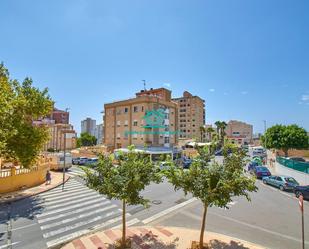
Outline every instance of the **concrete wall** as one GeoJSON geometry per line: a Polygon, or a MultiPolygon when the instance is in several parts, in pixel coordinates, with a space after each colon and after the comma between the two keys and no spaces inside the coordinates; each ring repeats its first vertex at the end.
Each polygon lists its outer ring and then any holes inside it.
{"type": "Polygon", "coordinates": [[[294,178],[302,185],[309,185],[309,174],[294,170],[289,168],[282,165],[277,162],[275,164],[275,170],[276,174],[281,175],[285,175],[290,176],[294,178]]]}
{"type": "Polygon", "coordinates": [[[15,168],[12,170],[10,176],[0,178],[0,194],[16,191],[22,188],[27,188],[35,186],[42,184],[45,180],[46,170],[47,172],[48,166],[46,165],[40,165],[38,169],[30,171],[31,172],[26,173],[16,174],[15,169],[15,168]]]}

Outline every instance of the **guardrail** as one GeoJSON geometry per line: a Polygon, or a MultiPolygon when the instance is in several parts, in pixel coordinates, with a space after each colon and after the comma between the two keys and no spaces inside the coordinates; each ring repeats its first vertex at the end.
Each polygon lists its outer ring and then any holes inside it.
{"type": "Polygon", "coordinates": [[[38,166],[33,166],[33,167],[29,169],[27,168],[22,168],[16,169],[15,167],[9,168],[11,169],[0,170],[0,178],[10,177],[14,175],[19,175],[26,174],[30,173],[34,171],[38,171],[38,166]]]}
{"type": "Polygon", "coordinates": [[[279,163],[284,166],[304,173],[308,173],[309,175],[309,162],[300,162],[289,159],[282,157],[277,157],[276,160],[279,163]]]}

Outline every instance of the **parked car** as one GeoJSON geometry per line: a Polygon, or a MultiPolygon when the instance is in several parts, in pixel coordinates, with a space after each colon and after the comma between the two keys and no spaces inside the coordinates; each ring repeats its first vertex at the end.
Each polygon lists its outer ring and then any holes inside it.
{"type": "Polygon", "coordinates": [[[83,165],[88,166],[95,166],[93,167],[97,166],[98,162],[98,158],[92,158],[88,159],[86,163],[83,165]]]}
{"type": "Polygon", "coordinates": [[[254,174],[258,179],[262,179],[262,178],[267,176],[271,176],[271,174],[267,167],[262,166],[258,166],[252,169],[250,173],[254,174]]]}
{"type": "Polygon", "coordinates": [[[87,157],[80,157],[78,163],[78,165],[85,165],[87,163],[88,159],[87,157]]]}
{"type": "Polygon", "coordinates": [[[306,162],[306,160],[304,158],[300,157],[292,157],[288,158],[288,159],[299,162],[306,162]]]}
{"type": "Polygon", "coordinates": [[[183,168],[188,169],[190,166],[192,162],[192,160],[188,158],[182,158],[182,164],[183,168]]]}
{"type": "Polygon", "coordinates": [[[256,162],[254,161],[250,161],[252,162],[249,162],[247,166],[247,170],[250,172],[256,168],[254,167],[258,167],[260,165],[256,162]]]}
{"type": "Polygon", "coordinates": [[[80,157],[75,157],[77,158],[72,158],[72,164],[74,165],[78,165],[79,163],[80,157]]]}
{"type": "Polygon", "coordinates": [[[309,185],[305,186],[297,186],[294,188],[294,192],[297,198],[301,195],[304,197],[302,198],[309,200],[309,185]]]}
{"type": "Polygon", "coordinates": [[[283,191],[288,190],[294,190],[295,187],[299,185],[299,184],[293,177],[283,176],[271,176],[263,178],[263,183],[271,185],[277,187],[281,190],[283,191]]]}

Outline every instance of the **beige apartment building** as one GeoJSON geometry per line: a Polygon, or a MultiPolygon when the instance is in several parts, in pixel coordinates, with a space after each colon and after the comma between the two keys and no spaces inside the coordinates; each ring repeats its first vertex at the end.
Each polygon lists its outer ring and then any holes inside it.
{"type": "Polygon", "coordinates": [[[187,91],[185,91],[182,97],[177,98],[173,98],[173,101],[177,102],[179,107],[178,117],[179,123],[179,128],[180,132],[179,137],[181,139],[195,139],[200,140],[201,136],[200,127],[205,126],[205,101],[199,97],[193,95],[187,91]]]}
{"type": "Polygon", "coordinates": [[[235,120],[230,120],[232,121],[229,121],[225,130],[226,135],[227,137],[232,143],[240,145],[248,144],[252,143],[253,139],[253,127],[251,124],[247,124],[247,123],[235,120]]]}
{"type": "Polygon", "coordinates": [[[177,121],[178,113],[178,104],[171,99],[171,91],[165,88],[153,89],[148,90],[142,90],[136,94],[135,98],[104,104],[104,144],[112,149],[126,147],[132,144],[138,146],[171,147],[177,144],[177,129],[178,125],[177,121]]]}
{"type": "Polygon", "coordinates": [[[64,142],[65,144],[66,150],[70,150],[76,148],[76,141],[77,143],[76,133],[72,125],[71,124],[67,124],[55,123],[55,120],[48,119],[44,119],[42,120],[34,121],[34,125],[42,125],[48,128],[49,134],[49,139],[47,143],[43,146],[43,151],[47,151],[49,149],[53,149],[57,151],[60,151],[64,149],[64,142]]]}

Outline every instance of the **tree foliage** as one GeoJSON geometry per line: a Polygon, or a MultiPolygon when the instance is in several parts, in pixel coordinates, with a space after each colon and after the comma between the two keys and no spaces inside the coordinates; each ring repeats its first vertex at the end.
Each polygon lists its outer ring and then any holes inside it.
{"type": "Polygon", "coordinates": [[[92,146],[96,145],[97,141],[96,137],[86,132],[82,133],[81,133],[79,138],[77,140],[77,147],[86,146],[92,146]]]}
{"type": "Polygon", "coordinates": [[[211,160],[214,151],[212,148],[206,147],[200,150],[198,156],[187,171],[172,164],[172,165],[165,173],[170,182],[174,186],[176,190],[182,189],[185,193],[185,194],[190,193],[197,198],[203,203],[204,209],[200,238],[200,248],[203,248],[203,238],[206,220],[207,208],[213,206],[223,207],[228,208],[228,205],[234,196],[244,196],[250,201],[249,192],[257,190],[254,179],[245,175],[243,171],[245,154],[243,152],[232,146],[226,146],[224,149],[224,162],[221,164],[211,160]],[[232,150],[232,154],[227,154],[228,150],[232,150]]]}
{"type": "Polygon", "coordinates": [[[86,178],[87,185],[105,195],[110,199],[122,200],[123,206],[123,223],[122,246],[124,246],[125,240],[125,209],[126,205],[136,205],[140,204],[147,206],[150,201],[141,196],[141,191],[145,189],[146,186],[153,182],[159,183],[161,180],[161,176],[158,168],[154,166],[149,157],[145,154],[136,152],[134,146],[130,146],[128,153],[122,153],[118,155],[117,161],[118,161],[117,165],[113,165],[113,157],[110,156],[100,155],[98,166],[95,172],[85,169],[86,173],[86,178]]]}
{"type": "Polygon", "coordinates": [[[262,137],[262,142],[264,147],[271,149],[279,149],[283,150],[286,156],[288,155],[288,150],[291,149],[307,149],[309,146],[309,138],[307,133],[306,130],[294,124],[292,125],[276,125],[271,127],[267,129],[266,133],[262,137]]]}
{"type": "Polygon", "coordinates": [[[4,66],[3,64],[0,64],[0,146],[0,156],[10,159],[18,160],[24,167],[29,167],[35,160],[45,142],[48,140],[48,132],[46,128],[42,126],[37,126],[33,125],[33,121],[46,116],[52,111],[53,102],[51,101],[46,88],[42,91],[32,85],[32,79],[26,78],[21,84],[16,80],[10,79],[8,70],[4,66]]]}

